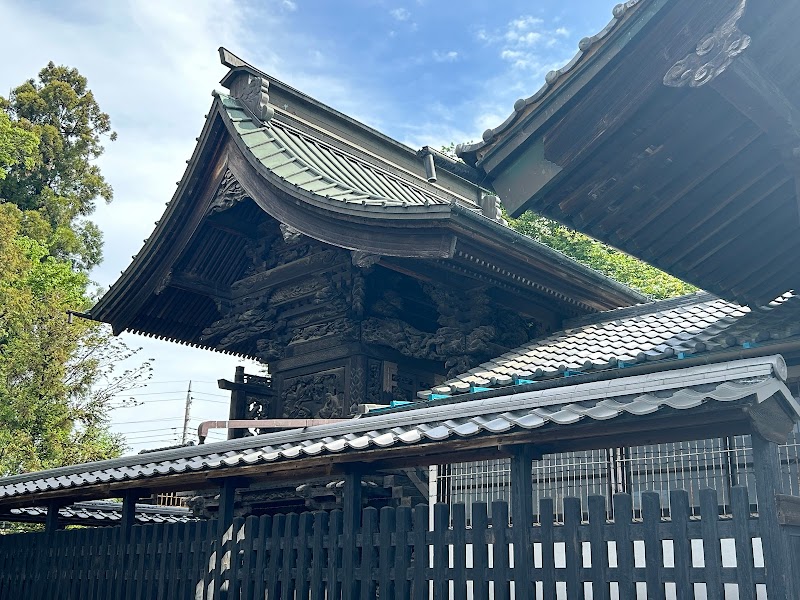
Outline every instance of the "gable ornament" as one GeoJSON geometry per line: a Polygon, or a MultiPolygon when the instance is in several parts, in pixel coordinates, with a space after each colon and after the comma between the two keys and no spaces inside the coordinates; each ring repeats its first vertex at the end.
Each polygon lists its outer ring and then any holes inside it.
{"type": "Polygon", "coordinates": [[[275,113],[275,109],[269,105],[269,82],[266,78],[258,76],[249,73],[247,80],[233,90],[234,96],[246,106],[256,118],[265,123],[271,120],[275,113]]]}
{"type": "Polygon", "coordinates": [[[237,204],[246,197],[246,193],[240,184],[235,178],[230,170],[226,170],[218,188],[208,208],[207,214],[211,214],[228,210],[237,204]]]}
{"type": "Polygon", "coordinates": [[[747,0],[739,0],[737,7],[709,34],[702,38],[696,47],[695,51],[677,62],[668,70],[664,77],[663,84],[669,87],[700,87],[710,82],[726,70],[736,57],[743,53],[751,43],[751,37],[738,29],[738,22],[744,14],[747,0]]]}

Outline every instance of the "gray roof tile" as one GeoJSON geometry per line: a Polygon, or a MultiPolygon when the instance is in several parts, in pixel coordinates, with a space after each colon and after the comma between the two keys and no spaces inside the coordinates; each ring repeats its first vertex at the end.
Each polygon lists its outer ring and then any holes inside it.
{"type": "Polygon", "coordinates": [[[207,445],[175,449],[0,479],[0,501],[17,496],[34,496],[37,492],[90,485],[101,479],[108,482],[148,478],[200,469],[211,470],[297,459],[309,456],[442,440],[455,436],[466,437],[485,432],[500,433],[519,428],[532,429],[548,425],[568,426],[585,419],[608,420],[623,415],[646,415],[663,409],[688,410],[708,401],[727,402],[755,397],[759,402],[778,393],[800,419],[800,408],[782,381],[786,374],[786,365],[780,357],[763,357],[714,365],[623,378],[616,380],[595,382],[462,402],[446,406],[432,406],[401,413],[378,415],[336,424],[269,434],[207,445]]]}
{"type": "Polygon", "coordinates": [[[786,294],[767,306],[753,310],[727,302],[705,293],[612,311],[576,320],[576,324],[552,335],[529,343],[481,365],[464,374],[419,395],[425,400],[432,393],[450,395],[469,392],[471,385],[500,387],[513,384],[513,376],[535,380],[563,375],[565,369],[572,371],[602,370],[616,367],[620,362],[625,364],[673,358],[686,354],[717,351],[736,345],[759,343],[800,335],[800,296],[786,294]]]}
{"type": "MultiPolygon", "coordinates": [[[[88,502],[79,502],[72,505],[60,508],[59,513],[60,520],[70,523],[77,523],[90,524],[98,522],[103,523],[115,522],[121,520],[122,504],[110,501],[90,501],[88,502]]],[[[141,523],[176,523],[197,520],[187,508],[181,507],[160,506],[144,504],[136,504],[136,522],[141,523]]],[[[47,514],[47,507],[35,507],[15,508],[8,511],[9,517],[27,521],[44,521],[47,514]]]]}

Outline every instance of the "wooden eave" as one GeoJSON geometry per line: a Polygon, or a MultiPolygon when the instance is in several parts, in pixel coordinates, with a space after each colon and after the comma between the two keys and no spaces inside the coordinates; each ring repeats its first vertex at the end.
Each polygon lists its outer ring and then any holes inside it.
{"type": "MultiPolygon", "coordinates": [[[[800,283],[800,266],[797,262],[800,178],[800,71],[792,64],[800,43],[792,28],[800,21],[800,4],[745,0],[715,0],[707,2],[643,0],[629,18],[587,54],[535,104],[530,105],[472,155],[513,215],[532,209],[642,259],[678,277],[725,298],[750,305],[762,305],[800,283]],[[742,36],[744,48],[700,87],[670,80],[669,72],[697,54],[698,43],[710,34],[729,41],[742,36]]],[[[716,59],[713,49],[707,60],[716,59]]]]}

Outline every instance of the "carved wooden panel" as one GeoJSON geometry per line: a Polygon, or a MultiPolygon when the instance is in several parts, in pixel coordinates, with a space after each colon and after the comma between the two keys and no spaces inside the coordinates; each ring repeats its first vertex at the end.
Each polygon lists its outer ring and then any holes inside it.
{"type": "Polygon", "coordinates": [[[282,416],[286,418],[339,418],[347,416],[349,408],[346,404],[344,381],[345,369],[344,367],[287,379],[283,381],[282,403],[282,416]]]}

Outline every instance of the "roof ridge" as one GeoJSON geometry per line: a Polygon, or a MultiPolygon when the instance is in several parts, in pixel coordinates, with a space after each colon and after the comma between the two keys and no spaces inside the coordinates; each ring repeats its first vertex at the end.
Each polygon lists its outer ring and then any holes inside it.
{"type": "MultiPolygon", "coordinates": [[[[220,82],[224,86],[227,78],[237,69],[244,69],[267,80],[271,86],[275,86],[317,107],[336,118],[353,125],[367,134],[387,144],[405,152],[416,154],[418,150],[343,112],[315,98],[242,59],[224,47],[219,47],[220,62],[230,70],[220,82]]],[[[462,161],[449,159],[453,162],[451,167],[440,164],[436,166],[448,171],[452,175],[476,185],[482,174],[474,167],[462,161]],[[465,168],[469,173],[464,173],[465,168]]],[[[275,106],[276,114],[281,107],[275,106]]],[[[296,114],[291,117],[297,118],[296,114]]]]}
{"type": "Polygon", "coordinates": [[[605,322],[616,319],[649,314],[716,300],[720,300],[720,298],[708,292],[698,291],[686,295],[618,308],[589,315],[578,317],[564,321],[562,331],[566,331],[589,325],[605,322]]]}

